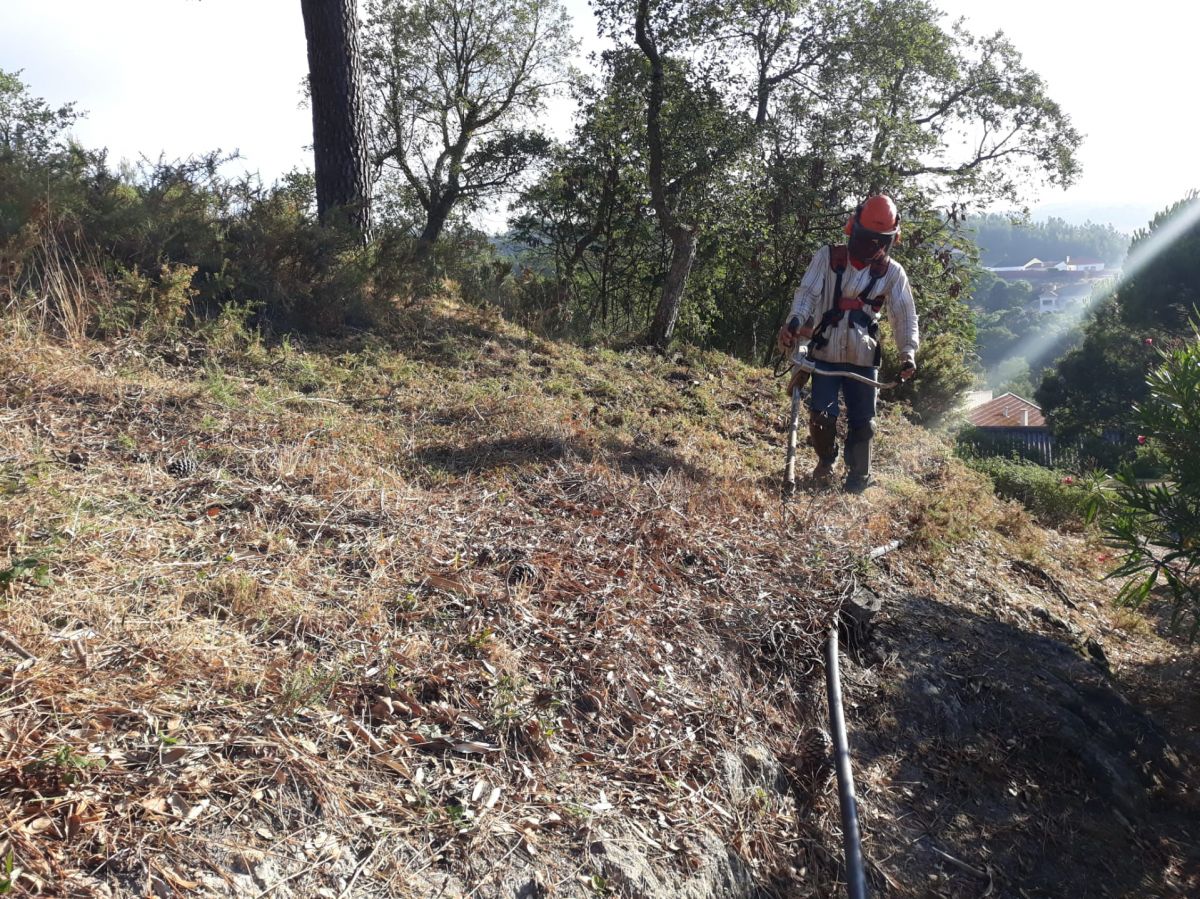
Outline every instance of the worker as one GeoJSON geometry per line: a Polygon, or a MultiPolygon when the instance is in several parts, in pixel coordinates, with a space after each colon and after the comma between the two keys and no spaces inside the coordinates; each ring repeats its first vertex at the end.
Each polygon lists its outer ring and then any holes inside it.
{"type": "MultiPolygon", "coordinates": [[[[900,238],[900,214],[892,198],[876,193],[859,206],[845,224],[846,244],[820,247],[814,255],[794,296],[791,310],[777,337],[780,351],[787,352],[801,339],[808,339],[810,358],[825,372],[852,372],[877,381],[881,355],[878,320],[885,309],[900,355],[903,381],[915,375],[919,333],[914,299],[905,270],[889,253],[900,238]]],[[[853,379],[814,371],[811,383],[809,432],[818,461],[813,473],[814,484],[825,486],[831,484],[838,455],[836,425],[839,409],[839,392],[844,399],[847,413],[847,434],[844,450],[846,491],[861,492],[871,483],[871,447],[875,432],[877,388],[853,379]]]]}

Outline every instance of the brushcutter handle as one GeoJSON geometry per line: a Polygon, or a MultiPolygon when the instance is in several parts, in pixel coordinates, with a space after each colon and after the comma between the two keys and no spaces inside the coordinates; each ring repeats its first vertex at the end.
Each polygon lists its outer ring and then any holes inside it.
{"type": "Polygon", "coordinates": [[[881,382],[856,372],[825,369],[818,362],[807,357],[807,347],[799,347],[792,358],[793,367],[814,374],[832,377],[839,377],[860,382],[879,389],[889,389],[898,386],[899,381],[889,382],[881,382]]]}

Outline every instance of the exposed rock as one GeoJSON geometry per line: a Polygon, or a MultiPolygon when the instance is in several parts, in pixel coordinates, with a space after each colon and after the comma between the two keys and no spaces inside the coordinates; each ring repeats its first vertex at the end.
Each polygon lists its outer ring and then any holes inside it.
{"type": "Polygon", "coordinates": [[[688,857],[692,863],[692,870],[687,874],[676,866],[649,857],[646,841],[633,828],[619,824],[594,839],[589,850],[592,863],[600,871],[606,886],[620,896],[642,899],[744,899],[756,895],[754,878],[745,863],[716,837],[704,830],[695,836],[688,857]]]}

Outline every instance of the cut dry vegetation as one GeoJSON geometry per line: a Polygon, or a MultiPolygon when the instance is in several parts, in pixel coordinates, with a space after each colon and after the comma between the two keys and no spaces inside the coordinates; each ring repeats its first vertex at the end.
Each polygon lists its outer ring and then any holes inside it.
{"type": "MultiPolygon", "coordinates": [[[[0,883],[42,895],[447,896],[830,896],[840,875],[835,803],[799,750],[824,717],[820,644],[843,599],[868,586],[937,593],[961,552],[988,534],[987,565],[1047,564],[1044,533],[950,457],[944,442],[885,412],[879,444],[881,486],[860,497],[804,491],[786,504],[778,496],[783,420],[780,381],[717,354],[569,349],[447,302],[410,312],[396,336],[267,345],[231,324],[179,342],[55,343],[7,320],[0,336],[0,792],[3,796],[0,883]],[[862,560],[871,547],[905,541],[883,568],[862,560]]],[[[936,895],[905,885],[895,895],[936,895]]]]}

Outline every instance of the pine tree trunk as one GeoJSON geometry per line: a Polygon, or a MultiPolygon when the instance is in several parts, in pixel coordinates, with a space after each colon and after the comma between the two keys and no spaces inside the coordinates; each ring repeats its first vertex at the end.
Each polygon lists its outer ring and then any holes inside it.
{"type": "Polygon", "coordinates": [[[348,228],[364,243],[371,238],[371,185],[368,146],[368,121],[362,84],[355,1],[351,0],[301,0],[308,52],[313,129],[316,189],[319,218],[323,225],[348,228]]]}
{"type": "Polygon", "coordinates": [[[698,237],[696,228],[676,227],[671,230],[672,251],[669,269],[649,335],[650,343],[660,350],[665,350],[672,339],[688,277],[696,254],[698,237]]]}

